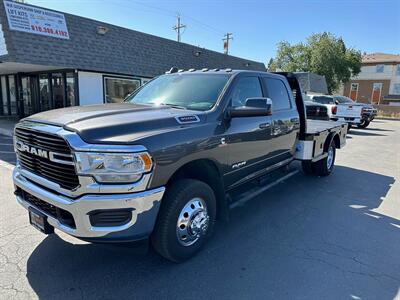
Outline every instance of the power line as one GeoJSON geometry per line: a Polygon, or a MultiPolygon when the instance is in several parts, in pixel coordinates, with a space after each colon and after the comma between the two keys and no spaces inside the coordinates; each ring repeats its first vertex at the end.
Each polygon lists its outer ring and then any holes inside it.
{"type": "Polygon", "coordinates": [[[222,39],[224,43],[224,52],[225,54],[229,54],[229,40],[233,40],[232,33],[227,33],[223,36],[225,37],[222,39]]]}
{"type": "Polygon", "coordinates": [[[186,25],[181,24],[181,21],[179,13],[177,16],[177,25],[172,28],[177,32],[177,41],[180,42],[181,40],[181,29],[186,28],[186,25]]]}
{"type": "MultiPolygon", "coordinates": [[[[204,28],[205,29],[220,34],[224,32],[223,30],[217,28],[207,24],[201,21],[186,14],[180,14],[181,17],[184,17],[193,21],[204,28]]],[[[131,2],[150,8],[154,10],[158,10],[158,11],[171,16],[177,16],[175,15],[177,14],[170,10],[154,6],[147,3],[144,3],[140,1],[131,0],[131,2]]]]}

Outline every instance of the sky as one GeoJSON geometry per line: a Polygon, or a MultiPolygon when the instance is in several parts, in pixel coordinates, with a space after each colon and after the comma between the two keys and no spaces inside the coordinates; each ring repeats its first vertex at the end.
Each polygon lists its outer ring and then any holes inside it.
{"type": "Polygon", "coordinates": [[[345,45],[367,53],[380,52],[395,54],[400,54],[400,0],[292,0],[248,0],[180,0],[77,0],[24,0],[30,4],[45,7],[101,21],[174,40],[176,39],[176,33],[172,28],[176,23],[176,16],[179,12],[183,24],[187,26],[182,36],[183,42],[213,50],[223,52],[223,37],[228,31],[234,35],[229,47],[230,54],[266,63],[276,54],[277,43],[284,40],[290,43],[304,42],[310,34],[328,31],[343,38],[345,45]]]}

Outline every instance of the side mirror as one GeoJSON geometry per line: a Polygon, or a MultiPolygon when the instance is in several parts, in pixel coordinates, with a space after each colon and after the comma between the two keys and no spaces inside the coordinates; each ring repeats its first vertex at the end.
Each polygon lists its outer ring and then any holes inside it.
{"type": "Polygon", "coordinates": [[[245,106],[237,107],[230,107],[228,112],[230,117],[232,118],[237,117],[247,117],[264,116],[268,116],[272,114],[272,103],[271,99],[267,98],[249,98],[245,100],[247,101],[245,106]]]}

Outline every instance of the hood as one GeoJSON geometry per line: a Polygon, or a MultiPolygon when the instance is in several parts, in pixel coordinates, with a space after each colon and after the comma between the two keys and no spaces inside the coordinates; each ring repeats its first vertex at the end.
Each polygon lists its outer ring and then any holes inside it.
{"type": "Polygon", "coordinates": [[[60,126],[65,129],[77,132],[83,140],[89,143],[105,143],[109,142],[125,144],[147,136],[181,127],[184,125],[188,126],[203,123],[205,119],[205,113],[203,112],[179,109],[163,106],[160,107],[125,103],[119,104],[109,104],[72,107],[48,111],[36,114],[24,119],[25,120],[60,126]]]}

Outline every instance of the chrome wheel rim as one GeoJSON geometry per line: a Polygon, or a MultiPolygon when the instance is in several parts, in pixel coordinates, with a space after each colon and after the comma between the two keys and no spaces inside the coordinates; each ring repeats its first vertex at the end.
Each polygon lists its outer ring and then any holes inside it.
{"type": "Polygon", "coordinates": [[[208,229],[209,223],[209,217],[206,205],[204,200],[200,198],[193,198],[184,206],[179,215],[177,223],[176,232],[179,243],[184,246],[190,246],[197,242],[200,238],[202,236],[206,235],[208,229]]]}
{"type": "Polygon", "coordinates": [[[330,169],[332,167],[334,155],[334,151],[332,146],[330,146],[328,150],[327,163],[327,168],[330,169]]]}

